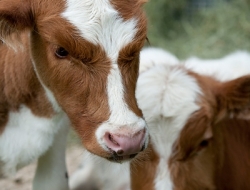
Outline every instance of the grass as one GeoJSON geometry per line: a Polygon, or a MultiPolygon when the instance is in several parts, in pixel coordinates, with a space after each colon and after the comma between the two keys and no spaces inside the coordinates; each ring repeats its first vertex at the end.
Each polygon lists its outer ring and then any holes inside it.
{"type": "Polygon", "coordinates": [[[151,45],[161,47],[173,53],[179,58],[184,59],[192,55],[195,55],[204,58],[215,58],[220,57],[233,51],[241,49],[250,51],[250,1],[244,0],[232,0],[228,2],[219,2],[215,6],[208,9],[201,9],[190,16],[185,12],[188,1],[178,0],[184,6],[171,5],[173,6],[167,5],[170,0],[155,0],[150,2],[145,6],[149,21],[149,26],[148,35],[151,45]]]}

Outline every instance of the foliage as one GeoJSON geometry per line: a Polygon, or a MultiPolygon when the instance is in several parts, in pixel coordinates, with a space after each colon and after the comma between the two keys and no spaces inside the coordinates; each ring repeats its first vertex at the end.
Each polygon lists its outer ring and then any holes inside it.
{"type": "Polygon", "coordinates": [[[145,7],[149,20],[149,27],[148,36],[151,45],[161,47],[173,53],[178,57],[183,59],[192,55],[199,56],[205,58],[214,58],[222,56],[236,50],[242,49],[250,51],[250,4],[248,0],[235,0],[227,1],[217,0],[210,7],[200,8],[196,11],[195,10],[190,12],[191,0],[151,0],[145,7]]]}

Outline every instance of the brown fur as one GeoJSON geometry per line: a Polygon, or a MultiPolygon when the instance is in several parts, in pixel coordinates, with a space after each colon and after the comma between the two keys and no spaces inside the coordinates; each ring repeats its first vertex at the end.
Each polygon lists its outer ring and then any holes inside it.
{"type": "MultiPolygon", "coordinates": [[[[22,56],[18,56],[13,49],[6,48],[5,44],[0,46],[1,57],[0,65],[2,73],[0,76],[0,84],[2,91],[1,95],[0,104],[1,114],[0,127],[3,128],[7,121],[8,115],[8,111],[17,111],[22,103],[23,104],[31,108],[32,112],[36,115],[46,117],[51,117],[53,113],[52,107],[45,96],[45,93],[40,84],[36,76],[30,59],[25,52],[29,52],[28,43],[29,43],[25,37],[22,37],[24,48],[23,50],[19,50],[22,56]]],[[[26,37],[26,33],[22,35],[26,37]]]]}
{"type": "Polygon", "coordinates": [[[141,14],[142,14],[141,8],[142,6],[145,2],[144,0],[128,0],[124,1],[116,0],[112,0],[111,2],[113,5],[118,11],[125,20],[131,19],[131,18],[136,16],[138,18],[142,18],[141,14]],[[133,8],[133,9],[130,8],[134,7],[133,8]]]}
{"type": "Polygon", "coordinates": [[[220,138],[223,144],[220,146],[214,145],[218,147],[216,150],[216,158],[215,165],[216,171],[215,182],[218,189],[226,189],[230,190],[239,189],[250,189],[249,177],[250,175],[250,153],[249,149],[250,145],[250,131],[249,126],[250,122],[245,120],[231,119],[226,119],[219,123],[214,130],[214,135],[218,136],[217,140],[220,138]]]}
{"type": "Polygon", "coordinates": [[[0,38],[6,40],[10,37],[10,34],[17,33],[19,33],[26,28],[32,28],[34,22],[33,21],[33,17],[30,4],[30,0],[22,0],[16,1],[2,0],[0,4],[0,24],[1,28],[0,33],[0,38]]]}
{"type": "Polygon", "coordinates": [[[223,83],[218,82],[218,84],[210,83],[208,77],[203,84],[201,78],[198,79],[203,88],[206,88],[205,94],[201,101],[202,108],[191,117],[183,129],[177,142],[176,142],[174,151],[169,162],[169,166],[174,184],[176,190],[186,190],[219,189],[223,190],[228,189],[250,189],[250,183],[246,182],[249,177],[250,171],[249,163],[250,155],[249,146],[250,140],[249,136],[250,132],[248,120],[238,119],[240,112],[244,112],[249,108],[250,94],[250,77],[246,76],[238,79],[223,83]],[[212,135],[208,138],[204,135],[210,129],[212,135]]]}
{"type": "Polygon", "coordinates": [[[130,169],[131,173],[130,175],[131,179],[131,189],[134,190],[154,190],[154,179],[156,174],[157,166],[159,162],[159,157],[155,151],[154,150],[152,144],[150,144],[146,151],[142,153],[140,153],[138,157],[134,160],[132,162],[130,165],[130,169]]]}
{"type": "MultiPolygon", "coordinates": [[[[249,110],[250,106],[250,76],[246,76],[226,82],[221,82],[217,81],[211,77],[204,76],[191,72],[188,73],[195,78],[201,89],[202,93],[196,102],[201,108],[192,114],[183,127],[177,139],[172,148],[172,153],[168,161],[166,160],[171,177],[172,182],[175,190],[241,190],[250,189],[249,177],[250,175],[250,153],[249,149],[250,145],[250,122],[249,118],[250,114],[249,110]]],[[[131,164],[131,185],[133,190],[155,190],[154,182],[159,160],[159,156],[155,151],[153,146],[151,146],[152,151],[147,151],[149,159],[139,163],[135,162],[131,164]]],[[[163,134],[153,134],[156,135],[165,135],[163,134]]]]}
{"type": "MultiPolygon", "coordinates": [[[[23,52],[19,48],[17,53],[1,43],[0,50],[1,59],[0,64],[0,89],[3,89],[4,93],[0,95],[0,126],[2,131],[8,120],[8,112],[12,110],[18,111],[19,106],[23,104],[29,107],[35,115],[46,117],[50,117],[54,114],[52,107],[45,96],[45,92],[42,87],[34,70],[31,58],[34,60],[39,77],[48,88],[53,91],[56,99],[62,108],[67,114],[87,149],[94,153],[108,158],[110,153],[106,153],[97,143],[94,134],[97,127],[103,122],[109,119],[110,112],[108,106],[107,96],[106,91],[107,77],[110,71],[111,63],[107,56],[100,46],[95,45],[79,37],[79,31],[67,21],[61,17],[61,13],[65,8],[65,4],[58,0],[26,0],[16,1],[4,0],[0,2],[0,37],[9,44],[15,46],[16,36],[20,37],[20,40],[23,47],[23,52]],[[63,60],[55,56],[55,52],[58,47],[63,47],[69,52],[69,56],[63,60]]],[[[136,103],[135,94],[136,81],[138,76],[139,52],[143,45],[146,35],[146,20],[141,8],[139,1],[133,1],[133,6],[128,9],[127,4],[116,1],[112,1],[115,7],[120,13],[125,20],[134,17],[138,20],[138,32],[133,43],[124,48],[120,53],[119,60],[119,67],[125,80],[125,98],[131,110],[135,112],[139,117],[142,114],[136,103]]]]}

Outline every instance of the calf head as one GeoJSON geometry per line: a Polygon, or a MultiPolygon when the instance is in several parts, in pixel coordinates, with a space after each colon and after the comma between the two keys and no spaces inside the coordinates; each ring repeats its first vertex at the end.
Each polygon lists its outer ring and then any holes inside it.
{"type": "Polygon", "coordinates": [[[203,93],[200,97],[198,103],[201,107],[192,114],[183,127],[173,147],[171,156],[168,162],[174,189],[179,190],[214,189],[218,188],[216,182],[216,173],[219,166],[217,166],[220,162],[218,159],[222,153],[218,146],[222,144],[222,139],[217,138],[222,136],[220,134],[220,128],[225,122],[230,125],[230,123],[226,120],[231,119],[249,119],[250,95],[250,76],[246,76],[226,82],[221,82],[215,81],[211,78],[196,76],[197,80],[201,87],[203,93]]]}
{"type": "Polygon", "coordinates": [[[139,52],[143,45],[146,37],[146,20],[141,7],[143,3],[141,0],[131,0],[127,1],[111,0],[2,0],[0,4],[0,36],[3,41],[15,48],[16,35],[27,33],[30,49],[32,63],[37,76],[48,98],[56,112],[65,111],[86,148],[93,153],[114,161],[120,161],[132,158],[147,145],[147,133],[145,121],[143,120],[141,111],[138,107],[135,97],[135,88],[138,75],[139,59],[139,52]]]}
{"type": "Polygon", "coordinates": [[[215,167],[216,163],[214,150],[221,141],[218,137],[222,123],[229,118],[233,117],[245,119],[249,118],[250,94],[250,76],[247,76],[226,82],[220,82],[210,77],[199,75],[188,70],[182,66],[156,65],[141,74],[138,81],[136,94],[138,99],[138,102],[148,123],[151,137],[150,144],[149,156],[145,156],[144,161],[139,163],[134,159],[131,165],[131,186],[133,190],[153,189],[162,190],[162,189],[187,190],[215,189],[216,185],[215,180],[215,167]]]}

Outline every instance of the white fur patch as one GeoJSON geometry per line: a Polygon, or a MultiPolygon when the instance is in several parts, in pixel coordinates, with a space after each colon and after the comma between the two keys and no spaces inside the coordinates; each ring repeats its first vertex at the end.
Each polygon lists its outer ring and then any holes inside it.
{"type": "Polygon", "coordinates": [[[82,37],[94,44],[100,45],[102,46],[113,63],[116,63],[118,56],[119,51],[126,45],[132,41],[136,33],[137,29],[136,30],[137,23],[135,19],[125,21],[121,18],[119,14],[112,6],[108,0],[86,0],[84,1],[80,0],[67,0],[67,9],[63,12],[62,16],[72,23],[81,33],[82,37]]]}
{"type": "Polygon", "coordinates": [[[160,158],[159,163],[157,169],[156,177],[154,183],[155,181],[155,189],[158,190],[171,190],[173,189],[173,185],[171,179],[169,171],[167,168],[168,167],[166,163],[166,159],[164,158],[160,158]]]}
{"type": "Polygon", "coordinates": [[[113,133],[118,132],[118,130],[122,128],[126,128],[129,129],[129,134],[133,134],[139,131],[145,129],[146,125],[145,121],[141,118],[135,115],[128,107],[124,100],[124,91],[120,72],[117,66],[115,65],[114,65],[110,72],[110,74],[108,77],[108,89],[109,105],[111,113],[110,116],[109,120],[103,124],[97,129],[96,134],[98,140],[100,144],[104,149],[108,150],[105,145],[105,144],[102,139],[105,133],[108,132],[113,133]]]}
{"type": "Polygon", "coordinates": [[[160,163],[158,166],[155,181],[155,188],[158,190],[162,190],[171,189],[172,185],[169,175],[167,162],[172,151],[173,144],[177,139],[180,132],[188,119],[193,112],[199,109],[199,106],[195,103],[201,91],[195,79],[190,76],[181,68],[175,66],[163,65],[158,65],[141,74],[139,78],[136,93],[139,106],[142,110],[145,117],[148,123],[149,128],[149,132],[151,136],[154,148],[161,159],[160,163]]]}
{"type": "Polygon", "coordinates": [[[31,110],[25,106],[22,105],[18,112],[9,112],[9,120],[3,132],[0,136],[0,161],[4,162],[3,171],[5,175],[10,175],[14,173],[18,169],[28,164],[36,159],[40,156],[51,146],[53,142],[54,136],[57,132],[61,124],[68,122],[64,120],[68,118],[63,114],[59,114],[50,119],[38,117],[32,114],[31,110]]]}
{"type": "Polygon", "coordinates": [[[162,65],[160,64],[171,65],[176,65],[180,62],[177,57],[176,57],[172,54],[160,48],[159,48],[149,47],[151,48],[146,48],[141,51],[140,54],[140,73],[144,72],[153,67],[156,65],[162,65]]]}
{"type": "Polygon", "coordinates": [[[211,59],[206,60],[195,57],[191,57],[184,62],[185,66],[186,67],[198,73],[205,75],[213,76],[215,78],[221,81],[225,81],[235,79],[244,75],[246,75],[250,74],[250,56],[249,52],[243,51],[237,51],[219,59],[211,59]]]}

